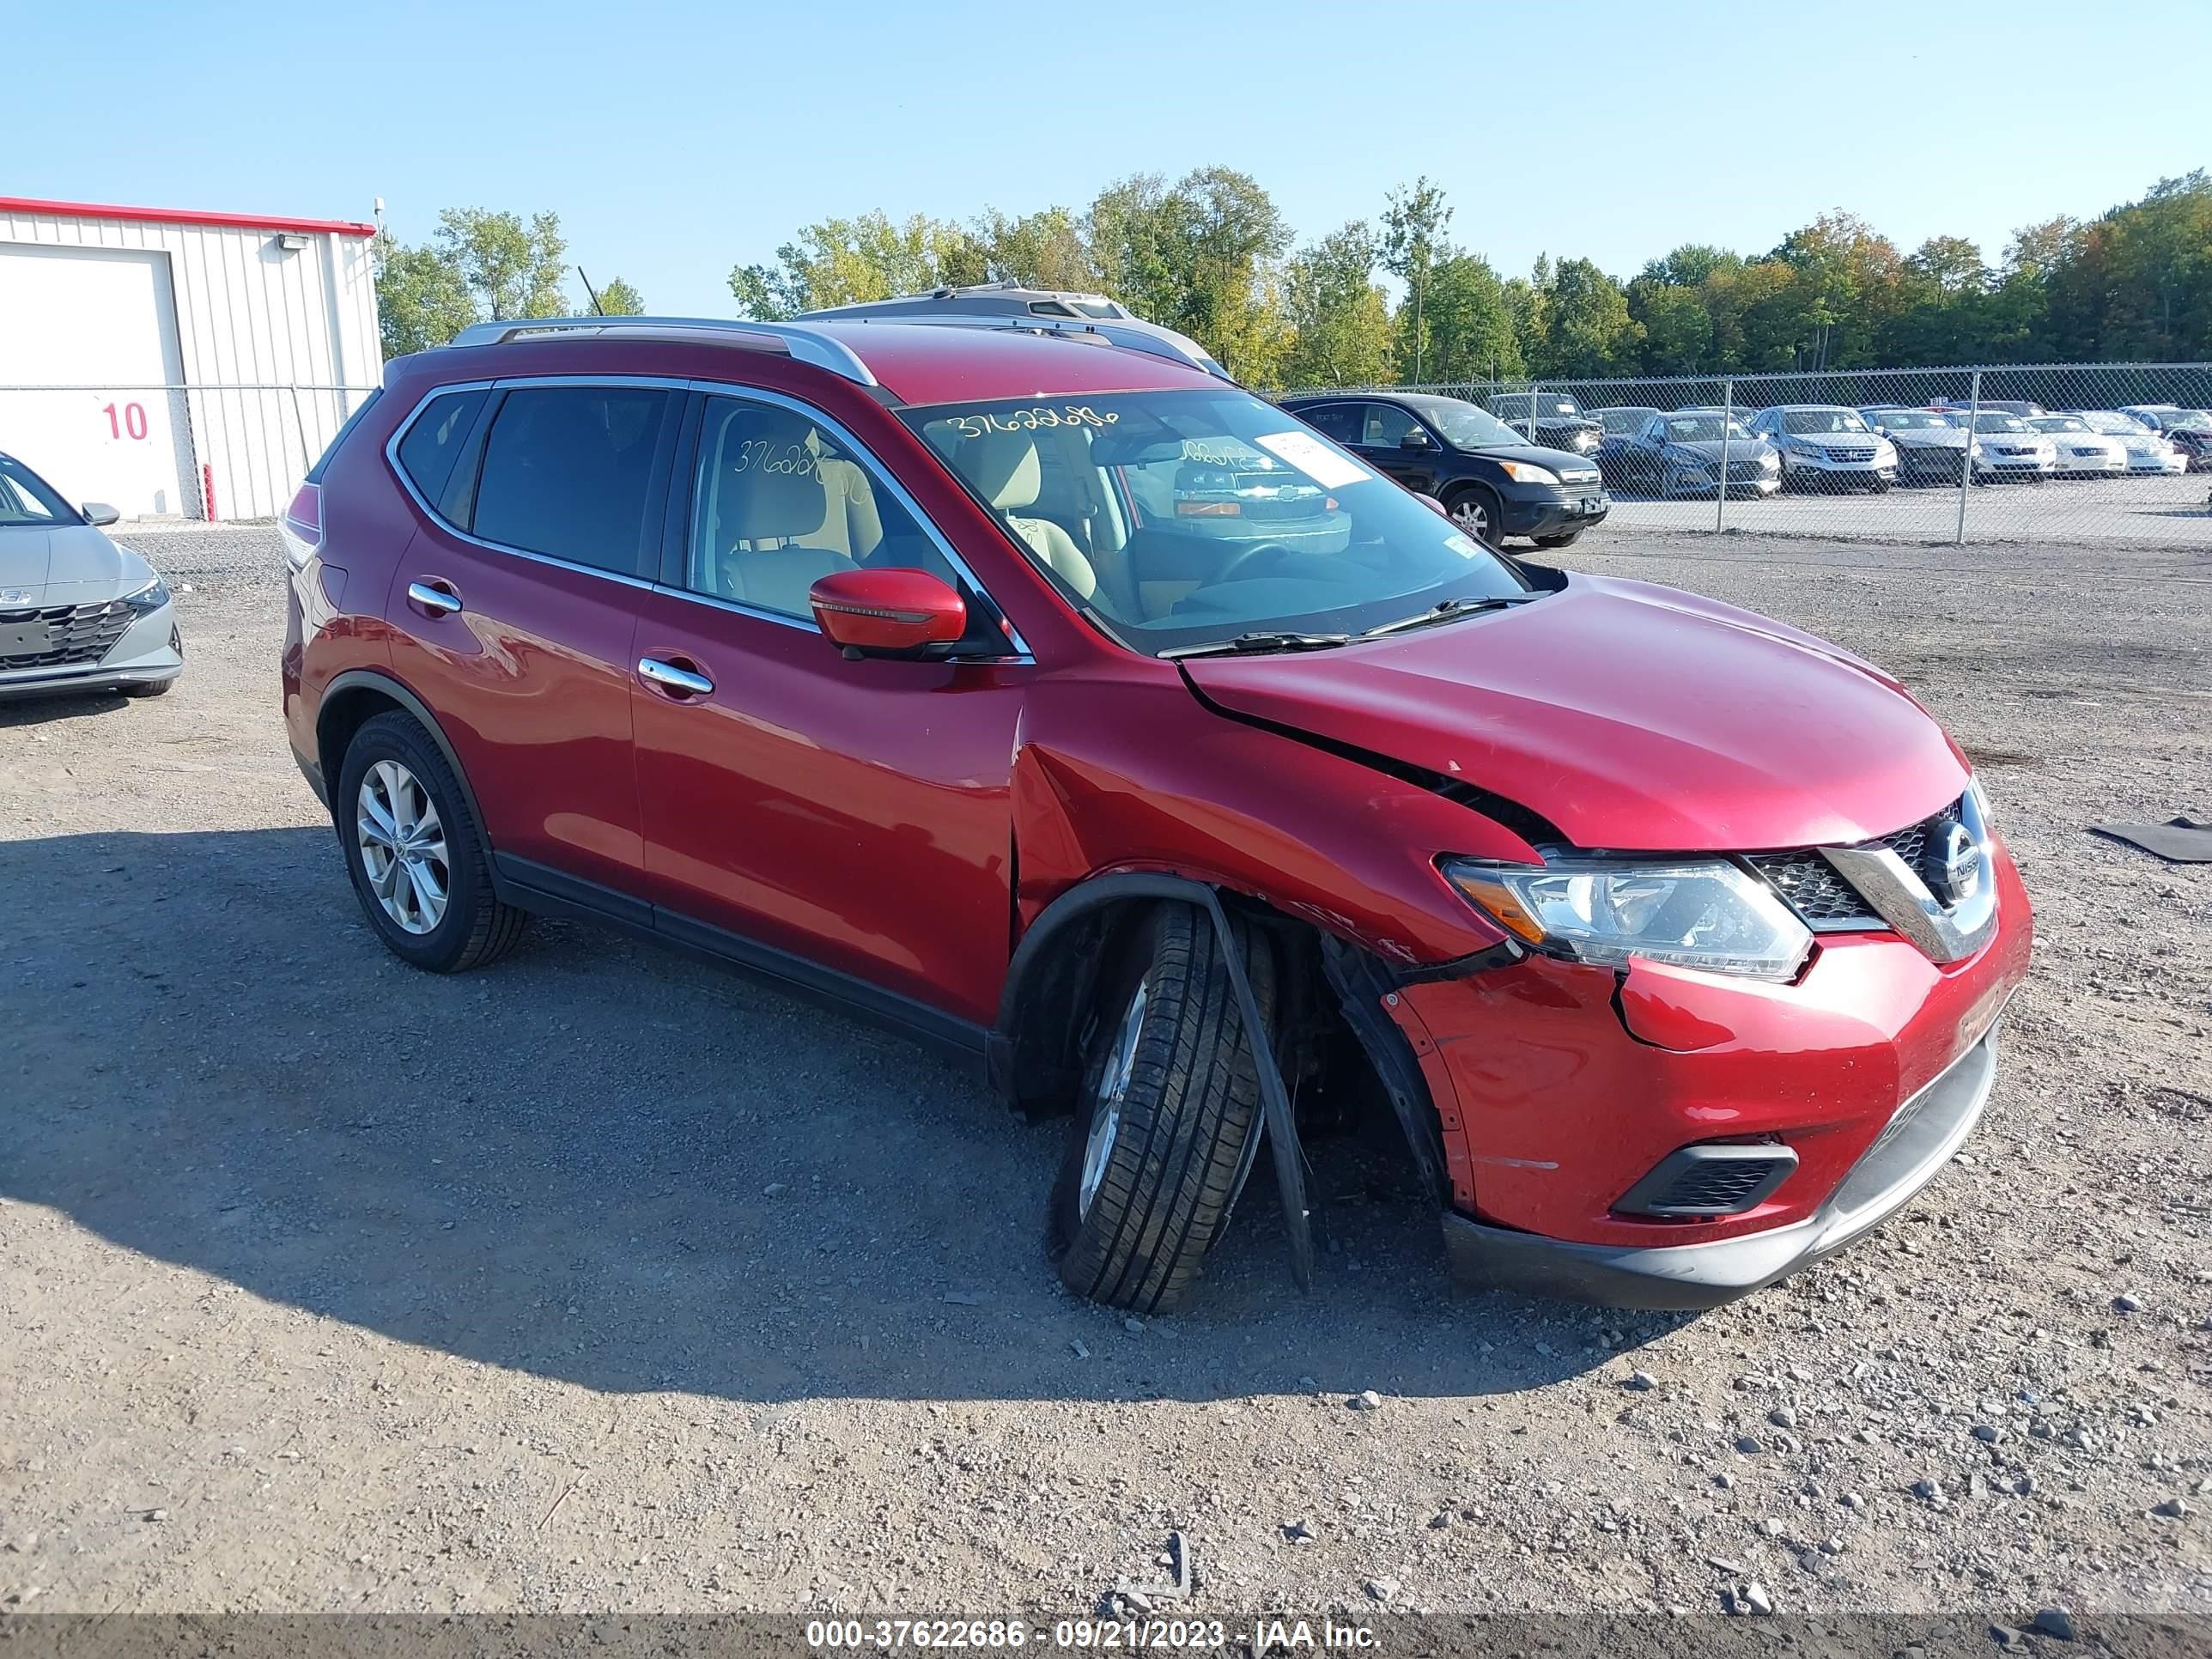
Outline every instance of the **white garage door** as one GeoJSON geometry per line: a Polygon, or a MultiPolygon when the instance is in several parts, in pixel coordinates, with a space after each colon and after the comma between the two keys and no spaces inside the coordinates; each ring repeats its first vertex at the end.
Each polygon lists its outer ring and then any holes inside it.
{"type": "Polygon", "coordinates": [[[125,517],[196,514],[198,500],[183,395],[161,390],[182,380],[169,259],[163,252],[0,242],[0,447],[48,478],[69,501],[112,503],[125,517]],[[14,389],[33,385],[93,386],[114,390],[37,392],[14,389]]]}

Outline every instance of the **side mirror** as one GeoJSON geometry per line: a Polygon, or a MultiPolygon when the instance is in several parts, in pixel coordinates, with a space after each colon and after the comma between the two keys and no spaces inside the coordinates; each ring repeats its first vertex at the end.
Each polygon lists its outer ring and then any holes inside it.
{"type": "Polygon", "coordinates": [[[924,571],[895,568],[858,568],[835,573],[817,580],[809,590],[810,603],[818,625],[849,660],[873,656],[911,658],[958,641],[967,632],[967,611],[961,595],[940,579],[924,571]]]}
{"type": "Polygon", "coordinates": [[[1401,448],[1412,450],[1422,450],[1432,447],[1431,441],[1425,429],[1417,426],[1409,428],[1401,439],[1401,448]]]}
{"type": "Polygon", "coordinates": [[[116,523],[121,517],[117,508],[106,503],[88,501],[81,504],[79,510],[82,517],[92,526],[102,526],[116,523]]]}
{"type": "Polygon", "coordinates": [[[1413,492],[1416,499],[1448,522],[1451,521],[1450,512],[1438,497],[1426,492],[1413,492]]]}

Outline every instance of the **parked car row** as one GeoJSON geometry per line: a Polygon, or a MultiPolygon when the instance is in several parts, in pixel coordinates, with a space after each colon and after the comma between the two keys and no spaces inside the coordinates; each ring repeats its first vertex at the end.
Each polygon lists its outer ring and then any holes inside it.
{"type": "Polygon", "coordinates": [[[1708,406],[1664,411],[1647,406],[1619,406],[1593,412],[1601,434],[1595,458],[1605,481],[1614,488],[1667,497],[1710,495],[1723,487],[1717,476],[1725,454],[1729,495],[1765,496],[1784,489],[1824,491],[1958,483],[1970,464],[1976,483],[2069,477],[2170,476],[2212,465],[2212,414],[2167,405],[2049,412],[2033,404],[2000,403],[1970,408],[1941,400],[1925,406],[1789,404],[1748,414],[1708,406]]]}

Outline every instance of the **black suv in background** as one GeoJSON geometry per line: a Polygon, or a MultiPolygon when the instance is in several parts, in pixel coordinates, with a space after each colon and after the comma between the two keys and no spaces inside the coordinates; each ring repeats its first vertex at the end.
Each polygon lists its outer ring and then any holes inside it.
{"type": "Polygon", "coordinates": [[[1607,516],[1610,504],[1595,463],[1582,453],[1530,444],[1516,430],[1471,403],[1431,395],[1324,393],[1291,396],[1280,406],[1411,489],[1439,499],[1455,524],[1477,540],[1495,548],[1508,536],[1527,537],[1542,549],[1565,547],[1607,516]]]}
{"type": "Polygon", "coordinates": [[[1489,411],[1516,431],[1539,443],[1586,457],[1596,453],[1604,435],[1601,423],[1582,407],[1574,397],[1560,392],[1540,391],[1497,393],[1486,400],[1489,411]]]}

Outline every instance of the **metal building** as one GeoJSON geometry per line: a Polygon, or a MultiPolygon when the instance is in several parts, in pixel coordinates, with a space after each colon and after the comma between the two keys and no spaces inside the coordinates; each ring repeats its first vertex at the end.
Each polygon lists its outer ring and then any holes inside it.
{"type": "Polygon", "coordinates": [[[0,447],[44,474],[70,500],[111,502],[127,518],[263,518],[280,514],[301,476],[345,416],[381,379],[381,361],[368,224],[0,198],[0,447]]]}

